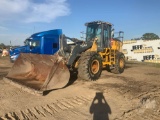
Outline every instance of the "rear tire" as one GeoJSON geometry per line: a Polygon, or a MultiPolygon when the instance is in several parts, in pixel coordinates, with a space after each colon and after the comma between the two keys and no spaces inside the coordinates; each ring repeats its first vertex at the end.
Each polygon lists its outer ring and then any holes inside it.
{"type": "Polygon", "coordinates": [[[111,69],[111,72],[117,74],[123,73],[125,68],[125,58],[123,53],[119,52],[118,52],[116,56],[116,61],[115,65],[113,69],[111,69]]]}
{"type": "Polygon", "coordinates": [[[101,58],[99,54],[95,52],[86,52],[84,53],[83,53],[81,57],[80,57],[78,69],[78,76],[83,79],[86,80],[94,80],[92,81],[99,79],[100,76],[102,71],[102,62],[101,58]]]}

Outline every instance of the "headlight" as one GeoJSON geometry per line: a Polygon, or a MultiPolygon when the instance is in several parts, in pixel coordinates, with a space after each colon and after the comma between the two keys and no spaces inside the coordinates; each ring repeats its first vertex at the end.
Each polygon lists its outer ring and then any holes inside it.
{"type": "Polygon", "coordinates": [[[17,56],[11,56],[12,59],[16,57],[17,56]]]}
{"type": "Polygon", "coordinates": [[[19,55],[17,54],[9,57],[14,60],[18,58],[19,55]]]}

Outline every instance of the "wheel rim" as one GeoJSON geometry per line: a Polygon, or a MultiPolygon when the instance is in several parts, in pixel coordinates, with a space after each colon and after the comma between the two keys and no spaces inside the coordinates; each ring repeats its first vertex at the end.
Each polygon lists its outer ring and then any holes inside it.
{"type": "Polygon", "coordinates": [[[97,60],[93,60],[91,64],[91,70],[93,74],[94,74],[98,73],[99,69],[99,61],[97,60]]]}
{"type": "Polygon", "coordinates": [[[120,68],[123,68],[124,66],[124,60],[122,59],[121,58],[119,64],[120,68]]]}

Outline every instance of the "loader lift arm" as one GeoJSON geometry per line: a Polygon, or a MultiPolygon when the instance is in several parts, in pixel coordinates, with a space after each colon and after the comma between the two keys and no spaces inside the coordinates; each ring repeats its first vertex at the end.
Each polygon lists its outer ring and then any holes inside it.
{"type": "Polygon", "coordinates": [[[93,41],[86,41],[88,42],[83,41],[73,38],[65,37],[67,36],[63,35],[61,36],[60,45],[60,50],[58,52],[59,55],[66,59],[66,63],[68,66],[72,66],[73,64],[76,60],[76,59],[80,57],[82,52],[84,52],[90,48],[92,47],[93,41]],[[72,49],[71,46],[67,44],[67,39],[69,39],[75,43],[75,46],[74,44],[72,49]]]}

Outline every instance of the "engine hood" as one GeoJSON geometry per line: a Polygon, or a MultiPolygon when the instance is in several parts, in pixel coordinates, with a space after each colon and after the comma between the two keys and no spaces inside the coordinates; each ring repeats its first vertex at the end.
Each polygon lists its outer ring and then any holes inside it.
{"type": "Polygon", "coordinates": [[[17,54],[20,54],[21,52],[26,53],[30,52],[29,51],[29,46],[19,46],[21,47],[11,48],[9,52],[10,52],[10,56],[17,54]]]}

